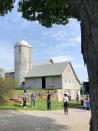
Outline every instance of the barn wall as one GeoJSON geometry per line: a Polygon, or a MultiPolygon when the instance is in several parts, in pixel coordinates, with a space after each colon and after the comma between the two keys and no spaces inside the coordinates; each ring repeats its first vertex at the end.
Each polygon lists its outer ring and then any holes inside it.
{"type": "MultiPolygon", "coordinates": [[[[46,89],[61,89],[62,87],[62,77],[60,76],[48,76],[50,77],[45,77],[45,84],[46,82],[45,86],[46,84],[46,89]]],[[[27,88],[36,89],[42,88],[42,77],[38,77],[40,78],[26,78],[25,83],[25,85],[27,88]]]]}
{"type": "Polygon", "coordinates": [[[71,99],[75,100],[76,98],[76,96],[77,92],[80,97],[80,86],[81,86],[78,80],[77,80],[75,75],[70,65],[70,63],[66,68],[66,69],[63,74],[62,77],[62,85],[64,92],[68,94],[70,97],[71,95],[71,99]]]}
{"type": "Polygon", "coordinates": [[[40,77],[38,78],[26,78],[25,83],[26,88],[33,89],[38,89],[42,88],[42,78],[40,77]]]}
{"type": "Polygon", "coordinates": [[[49,89],[62,89],[62,77],[60,76],[49,76],[51,77],[46,77],[46,88],[49,89]]]}

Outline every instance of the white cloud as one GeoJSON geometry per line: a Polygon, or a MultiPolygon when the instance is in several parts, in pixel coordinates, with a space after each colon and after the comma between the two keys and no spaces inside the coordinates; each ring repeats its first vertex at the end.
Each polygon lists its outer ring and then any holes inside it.
{"type": "Polygon", "coordinates": [[[46,31],[42,33],[43,37],[45,38],[49,37],[48,38],[54,41],[55,44],[56,42],[56,48],[61,48],[65,47],[64,48],[68,47],[72,46],[70,47],[79,46],[81,42],[80,31],[80,29],[79,22],[78,22],[75,20],[72,19],[68,22],[70,23],[65,26],[58,26],[58,29],[56,26],[53,28],[49,30],[46,30],[46,31]]]}
{"type": "Polygon", "coordinates": [[[64,31],[60,31],[56,32],[56,33],[52,35],[56,40],[65,40],[66,38],[66,32],[64,31]]]}
{"type": "Polygon", "coordinates": [[[12,45],[11,47],[11,43],[4,41],[0,41],[0,67],[1,67],[7,70],[7,69],[12,68],[13,68],[14,62],[14,50],[12,45]]]}
{"type": "Polygon", "coordinates": [[[66,41],[67,32],[65,31],[66,30],[61,28],[60,30],[59,28],[55,29],[53,27],[53,29],[49,31],[43,32],[43,36],[48,37],[49,35],[50,38],[55,40],[56,41],[66,41]]]}
{"type": "Polygon", "coordinates": [[[72,37],[68,39],[68,46],[76,46],[80,44],[81,42],[81,37],[79,36],[75,36],[77,37],[72,37]]]}
{"type": "Polygon", "coordinates": [[[74,64],[72,65],[76,68],[84,68],[84,65],[82,64],[74,64]]]}
{"type": "Polygon", "coordinates": [[[81,82],[86,81],[88,78],[87,69],[85,65],[84,66],[83,62],[77,61],[79,63],[75,63],[75,61],[73,61],[72,64],[76,74],[77,74],[78,77],[81,82]]]}
{"type": "Polygon", "coordinates": [[[56,62],[61,62],[72,61],[74,58],[71,56],[58,56],[56,57],[52,57],[53,61],[56,62]]]}
{"type": "Polygon", "coordinates": [[[75,38],[75,41],[79,43],[81,43],[81,37],[79,36],[75,38]]]}

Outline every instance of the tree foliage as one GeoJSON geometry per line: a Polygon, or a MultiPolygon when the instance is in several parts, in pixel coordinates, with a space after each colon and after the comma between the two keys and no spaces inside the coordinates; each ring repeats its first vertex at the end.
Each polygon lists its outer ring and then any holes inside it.
{"type": "Polygon", "coordinates": [[[9,78],[4,79],[0,78],[0,102],[4,102],[6,99],[7,98],[11,95],[13,90],[17,87],[17,82],[16,81],[9,78]]]}
{"type": "MultiPolygon", "coordinates": [[[[22,13],[22,17],[30,21],[40,21],[38,22],[44,26],[49,27],[53,26],[51,25],[53,24],[61,24],[65,25],[68,21],[68,18],[72,17],[71,16],[69,10],[68,1],[70,0],[19,0],[19,6],[18,11],[22,13]]],[[[11,11],[14,6],[14,4],[15,0],[0,0],[0,16],[4,16],[5,15],[9,12],[11,11]]]]}
{"type": "Polygon", "coordinates": [[[65,25],[68,21],[68,19],[70,16],[69,10],[68,7],[68,0],[23,0],[23,1],[21,0],[19,3],[19,10],[22,14],[22,16],[28,20],[33,21],[37,20],[41,24],[44,26],[49,27],[51,27],[53,23],[56,24],[61,24],[65,25]]]}
{"type": "Polygon", "coordinates": [[[0,0],[0,16],[4,16],[6,14],[11,11],[14,6],[13,5],[15,1],[16,0],[0,0]]]}
{"type": "MultiPolygon", "coordinates": [[[[53,26],[51,25],[53,24],[60,24],[64,25],[69,21],[67,20],[71,17],[74,17],[78,19],[80,19],[80,10],[79,12],[80,6],[79,8],[80,4],[80,0],[19,0],[18,2],[19,8],[18,6],[18,11],[22,13],[22,17],[30,21],[40,21],[38,22],[44,26],[49,27],[53,26]]],[[[15,0],[0,0],[0,16],[2,16],[6,14],[10,11],[11,11],[14,6],[14,4],[15,0]]]]}

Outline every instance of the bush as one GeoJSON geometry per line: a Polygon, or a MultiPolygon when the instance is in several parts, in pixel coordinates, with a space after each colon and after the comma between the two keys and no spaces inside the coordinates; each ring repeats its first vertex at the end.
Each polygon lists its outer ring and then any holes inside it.
{"type": "Polygon", "coordinates": [[[16,81],[9,78],[3,79],[0,78],[0,103],[3,103],[7,101],[10,96],[11,96],[13,91],[17,86],[17,82],[16,81]]]}

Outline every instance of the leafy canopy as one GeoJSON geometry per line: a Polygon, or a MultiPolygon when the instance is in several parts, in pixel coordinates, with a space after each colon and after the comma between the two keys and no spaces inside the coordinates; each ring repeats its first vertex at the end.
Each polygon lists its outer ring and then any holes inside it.
{"type": "MultiPolygon", "coordinates": [[[[22,13],[22,17],[30,21],[37,21],[35,20],[40,21],[38,22],[44,26],[49,27],[53,26],[51,25],[53,24],[61,24],[65,25],[68,21],[68,19],[70,16],[69,10],[68,3],[69,0],[19,0],[19,4],[18,11],[22,13]]],[[[15,1],[16,0],[0,0],[0,14],[1,16],[6,14],[14,7],[13,5],[15,1]]]]}
{"type": "Polygon", "coordinates": [[[22,12],[22,16],[28,20],[33,21],[38,20],[40,24],[42,24],[44,26],[51,27],[53,23],[56,24],[66,24],[68,21],[69,15],[68,4],[68,0],[22,0],[24,1],[20,1],[19,4],[19,11],[22,12]]]}
{"type": "Polygon", "coordinates": [[[10,11],[11,11],[14,6],[13,5],[15,1],[16,0],[0,0],[0,16],[4,16],[6,14],[10,11]]]}

